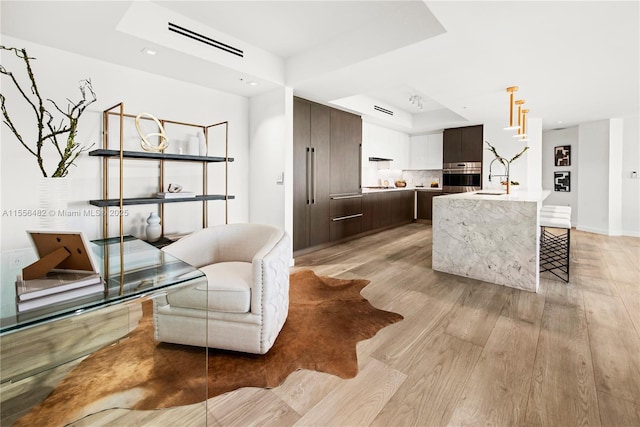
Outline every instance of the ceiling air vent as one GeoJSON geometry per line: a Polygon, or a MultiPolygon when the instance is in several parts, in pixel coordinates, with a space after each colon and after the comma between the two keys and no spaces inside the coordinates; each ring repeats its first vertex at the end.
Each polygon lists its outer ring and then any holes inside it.
{"type": "Polygon", "coordinates": [[[238,56],[243,57],[244,53],[243,50],[239,49],[206,36],[200,34],[193,31],[169,22],[168,25],[168,30],[200,42],[219,49],[238,56]]]}
{"type": "Polygon", "coordinates": [[[392,116],[394,115],[393,111],[389,110],[379,106],[375,105],[374,104],[374,109],[381,112],[392,116]]]}

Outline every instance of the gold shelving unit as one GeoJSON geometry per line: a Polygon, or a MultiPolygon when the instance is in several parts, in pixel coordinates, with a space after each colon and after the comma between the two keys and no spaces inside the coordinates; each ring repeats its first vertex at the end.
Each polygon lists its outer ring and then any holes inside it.
{"type": "MultiPolygon", "coordinates": [[[[124,127],[126,119],[134,120],[137,116],[124,113],[124,103],[119,103],[103,112],[103,148],[89,152],[90,156],[102,157],[103,185],[102,199],[90,200],[90,204],[103,208],[103,239],[109,238],[109,209],[113,207],[119,207],[119,238],[123,239],[124,206],[132,205],[153,204],[159,205],[159,215],[161,220],[162,236],[165,237],[164,207],[166,203],[192,202],[197,201],[202,203],[202,227],[206,228],[208,224],[208,201],[225,201],[225,223],[228,223],[228,201],[235,197],[228,194],[228,173],[229,163],[235,159],[228,157],[228,121],[207,125],[203,125],[164,119],[159,120],[163,127],[168,124],[191,127],[202,130],[204,134],[208,153],[209,147],[209,133],[212,128],[224,126],[225,153],[224,157],[177,154],[167,154],[159,152],[133,151],[124,150],[124,127]],[[123,198],[123,187],[124,183],[123,168],[125,159],[159,161],[159,178],[158,187],[162,192],[165,188],[165,162],[200,162],[202,166],[202,182],[203,194],[191,198],[173,198],[169,199],[153,197],[123,198]],[[208,167],[209,163],[224,163],[224,194],[208,194],[208,167]],[[117,160],[119,165],[119,189],[117,198],[111,198],[109,183],[109,160],[117,160]],[[111,137],[109,123],[114,118],[119,121],[119,149],[110,149],[109,142],[111,137]]],[[[140,120],[153,120],[147,117],[141,117],[140,120]]]]}

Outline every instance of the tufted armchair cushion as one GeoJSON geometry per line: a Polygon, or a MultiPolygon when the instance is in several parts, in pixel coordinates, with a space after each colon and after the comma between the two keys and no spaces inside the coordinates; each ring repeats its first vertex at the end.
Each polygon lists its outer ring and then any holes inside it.
{"type": "Polygon", "coordinates": [[[155,336],[158,341],[219,348],[261,354],[266,353],[272,346],[287,318],[289,302],[289,264],[291,257],[291,249],[288,235],[276,227],[260,224],[230,224],[211,227],[195,232],[165,247],[163,251],[200,269],[206,275],[206,279],[160,296],[154,299],[155,336]]]}

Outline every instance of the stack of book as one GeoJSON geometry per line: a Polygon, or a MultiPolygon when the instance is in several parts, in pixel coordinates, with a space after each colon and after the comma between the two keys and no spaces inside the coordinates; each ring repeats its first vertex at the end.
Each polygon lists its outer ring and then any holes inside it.
{"type": "Polygon", "coordinates": [[[93,272],[51,272],[41,279],[23,280],[20,277],[16,282],[16,295],[18,312],[21,312],[90,295],[100,293],[105,291],[105,287],[99,273],[93,272]]]}
{"type": "Polygon", "coordinates": [[[191,198],[196,197],[196,193],[189,191],[182,191],[178,192],[158,192],[157,195],[158,198],[191,198]]]}

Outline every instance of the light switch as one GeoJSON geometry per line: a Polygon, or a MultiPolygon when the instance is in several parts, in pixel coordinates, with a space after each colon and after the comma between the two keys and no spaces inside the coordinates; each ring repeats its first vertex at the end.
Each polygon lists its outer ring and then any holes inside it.
{"type": "Polygon", "coordinates": [[[284,180],[284,172],[279,173],[276,178],[276,183],[279,184],[283,184],[284,180]]]}

